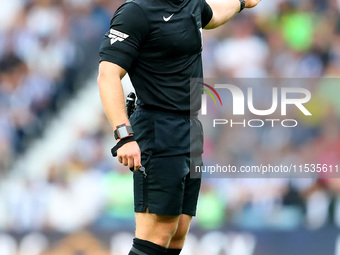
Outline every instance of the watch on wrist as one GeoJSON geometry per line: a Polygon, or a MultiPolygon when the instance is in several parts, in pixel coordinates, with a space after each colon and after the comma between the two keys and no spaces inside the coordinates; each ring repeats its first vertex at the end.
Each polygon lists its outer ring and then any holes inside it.
{"type": "Polygon", "coordinates": [[[119,139],[123,139],[129,137],[132,133],[133,135],[133,131],[131,126],[127,126],[126,124],[122,124],[117,126],[115,131],[114,132],[114,137],[116,140],[119,139]]]}
{"type": "Polygon", "coordinates": [[[246,4],[245,0],[240,0],[241,8],[240,6],[240,11],[238,12],[240,12],[245,8],[245,4],[246,4]]]}

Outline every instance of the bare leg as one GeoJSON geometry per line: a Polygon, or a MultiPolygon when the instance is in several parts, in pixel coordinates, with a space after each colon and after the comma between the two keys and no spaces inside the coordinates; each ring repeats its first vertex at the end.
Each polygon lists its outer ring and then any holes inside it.
{"type": "Polygon", "coordinates": [[[167,248],[169,245],[172,238],[176,232],[179,222],[180,216],[171,216],[157,215],[146,212],[144,213],[135,213],[136,221],[136,238],[149,241],[163,247],[167,248]]]}
{"type": "Polygon", "coordinates": [[[188,232],[189,230],[192,217],[193,216],[185,215],[187,214],[183,214],[179,216],[179,220],[177,229],[171,240],[170,244],[169,244],[168,248],[175,249],[182,249],[188,232]]]}

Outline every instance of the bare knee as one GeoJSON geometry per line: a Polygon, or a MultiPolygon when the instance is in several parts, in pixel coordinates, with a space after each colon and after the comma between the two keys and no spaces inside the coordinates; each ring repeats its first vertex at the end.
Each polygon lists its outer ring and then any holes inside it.
{"type": "Polygon", "coordinates": [[[166,216],[147,213],[136,213],[136,236],[137,238],[149,241],[159,245],[163,247],[168,247],[172,237],[173,237],[177,230],[179,218],[179,216],[166,216]]]}
{"type": "Polygon", "coordinates": [[[183,245],[185,241],[188,231],[188,229],[181,228],[181,229],[176,231],[176,233],[172,236],[171,241],[169,246],[172,246],[169,248],[182,248],[183,245]]]}
{"type": "Polygon", "coordinates": [[[170,245],[169,243],[169,248],[176,249],[181,249],[183,246],[190,227],[191,219],[192,217],[188,215],[181,215],[179,221],[177,229],[171,240],[170,245]]]}
{"type": "Polygon", "coordinates": [[[155,239],[155,243],[164,247],[168,247],[170,243],[171,240],[175,234],[177,230],[178,226],[178,219],[175,220],[174,217],[157,215],[157,222],[151,230],[155,239]]]}

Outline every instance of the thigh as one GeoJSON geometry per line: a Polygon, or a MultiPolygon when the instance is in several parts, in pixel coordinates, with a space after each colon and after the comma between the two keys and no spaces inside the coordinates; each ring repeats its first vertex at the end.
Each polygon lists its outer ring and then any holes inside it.
{"type": "Polygon", "coordinates": [[[192,216],[191,215],[183,214],[179,216],[178,226],[176,232],[173,238],[176,239],[176,237],[180,238],[185,237],[189,230],[192,218],[192,216]]]}

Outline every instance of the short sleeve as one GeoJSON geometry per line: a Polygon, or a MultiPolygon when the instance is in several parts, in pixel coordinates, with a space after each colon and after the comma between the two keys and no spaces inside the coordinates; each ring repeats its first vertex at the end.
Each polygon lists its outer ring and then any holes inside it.
{"type": "Polygon", "coordinates": [[[141,44],[148,34],[149,28],[147,19],[142,8],[133,2],[127,2],[120,7],[115,13],[111,21],[110,29],[103,37],[99,51],[100,61],[108,61],[116,64],[128,71],[133,64],[133,61],[138,57],[141,44]]]}
{"type": "Polygon", "coordinates": [[[201,14],[202,20],[202,28],[203,28],[209,23],[212,18],[213,14],[213,12],[211,8],[208,3],[204,0],[202,0],[202,10],[201,14]]]}

